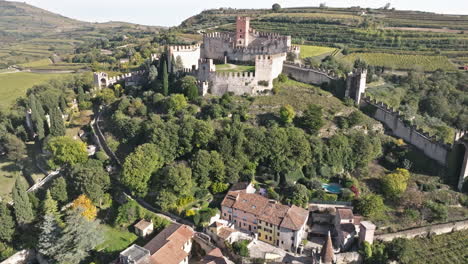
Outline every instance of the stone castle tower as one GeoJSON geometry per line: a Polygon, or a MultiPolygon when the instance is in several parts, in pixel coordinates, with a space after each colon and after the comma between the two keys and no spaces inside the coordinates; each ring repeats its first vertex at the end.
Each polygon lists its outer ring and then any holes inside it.
{"type": "Polygon", "coordinates": [[[249,45],[250,25],[250,18],[248,17],[237,17],[236,24],[236,46],[241,47],[246,47],[249,45]]]}
{"type": "Polygon", "coordinates": [[[109,78],[107,73],[101,72],[96,72],[92,75],[94,75],[94,87],[98,89],[100,89],[105,88],[109,86],[109,78]]]}
{"type": "Polygon", "coordinates": [[[360,103],[362,95],[365,93],[366,87],[367,73],[367,69],[354,69],[353,72],[349,73],[347,77],[346,84],[345,97],[351,98],[352,99],[358,104],[360,103]]]}

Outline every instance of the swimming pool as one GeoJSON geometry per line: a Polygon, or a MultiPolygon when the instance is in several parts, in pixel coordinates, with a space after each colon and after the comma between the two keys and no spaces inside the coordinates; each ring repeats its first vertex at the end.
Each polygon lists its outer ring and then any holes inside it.
{"type": "Polygon", "coordinates": [[[336,194],[340,194],[342,189],[341,185],[333,183],[329,184],[323,184],[322,187],[325,191],[331,193],[336,194]]]}

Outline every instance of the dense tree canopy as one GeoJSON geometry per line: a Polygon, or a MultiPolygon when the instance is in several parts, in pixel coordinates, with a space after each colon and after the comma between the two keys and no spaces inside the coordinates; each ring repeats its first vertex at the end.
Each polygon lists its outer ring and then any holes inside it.
{"type": "Polygon", "coordinates": [[[86,162],[81,164],[77,164],[73,166],[70,175],[71,182],[74,189],[77,194],[86,194],[95,204],[99,204],[103,198],[105,193],[109,189],[110,185],[110,178],[108,173],[104,170],[102,162],[97,160],[91,159],[86,162]]]}
{"type": "Polygon", "coordinates": [[[86,144],[78,140],[75,140],[71,138],[66,136],[58,137],[51,138],[47,145],[47,149],[52,153],[52,157],[49,161],[49,165],[53,168],[57,168],[66,165],[72,166],[79,163],[84,163],[88,158],[88,156],[86,148],[86,144]]]}

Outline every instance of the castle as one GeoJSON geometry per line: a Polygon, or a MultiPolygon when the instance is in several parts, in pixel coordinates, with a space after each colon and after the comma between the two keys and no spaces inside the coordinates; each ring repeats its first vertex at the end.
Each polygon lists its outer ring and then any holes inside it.
{"type": "Polygon", "coordinates": [[[169,62],[174,58],[182,63],[184,72],[192,74],[197,77],[200,85],[200,94],[204,95],[208,93],[216,95],[221,95],[228,92],[231,92],[237,95],[248,94],[255,95],[260,94],[273,88],[273,80],[279,76],[283,70],[283,65],[289,52],[293,53],[298,56],[301,48],[291,45],[291,36],[283,36],[273,33],[260,33],[250,28],[250,18],[246,17],[237,17],[236,26],[236,32],[228,33],[218,33],[220,32],[209,33],[204,35],[202,44],[183,46],[169,46],[168,50],[169,62]],[[235,64],[246,64],[255,65],[255,72],[216,72],[215,62],[224,64],[229,62],[235,64]]]}

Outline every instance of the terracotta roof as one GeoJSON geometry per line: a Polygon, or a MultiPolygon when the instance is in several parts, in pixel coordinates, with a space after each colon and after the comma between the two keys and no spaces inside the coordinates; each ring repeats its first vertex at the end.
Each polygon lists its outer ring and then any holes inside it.
{"type": "Polygon", "coordinates": [[[204,257],[202,258],[201,263],[202,264],[228,264],[229,262],[227,261],[219,248],[216,248],[211,251],[204,257]]]}
{"type": "Polygon", "coordinates": [[[222,206],[231,207],[229,208],[233,207],[233,206],[238,198],[239,193],[235,192],[229,191],[225,197],[224,198],[221,204],[222,206]]]}
{"type": "Polygon", "coordinates": [[[279,226],[283,220],[289,208],[288,206],[284,205],[274,202],[269,202],[264,208],[260,215],[259,214],[258,219],[275,225],[279,226]]]}
{"type": "Polygon", "coordinates": [[[143,247],[150,251],[151,255],[151,260],[153,264],[177,264],[181,262],[188,255],[183,249],[184,244],[192,238],[195,232],[188,226],[174,223],[161,232],[143,247]]]}
{"type": "Polygon", "coordinates": [[[337,215],[339,215],[341,219],[348,219],[350,220],[354,218],[354,217],[353,213],[351,209],[337,209],[337,215]]]}
{"type": "Polygon", "coordinates": [[[236,232],[236,230],[228,227],[222,227],[217,234],[218,236],[224,240],[226,240],[232,233],[236,232]]]}
{"type": "Polygon", "coordinates": [[[153,225],[152,222],[149,222],[143,219],[138,222],[138,223],[134,225],[134,227],[140,230],[144,230],[150,226],[153,225]]]}
{"type": "Polygon", "coordinates": [[[259,215],[263,212],[264,208],[268,205],[270,200],[260,195],[256,194],[252,194],[240,192],[228,192],[228,193],[223,201],[222,205],[230,207],[247,212],[255,215],[259,215]],[[229,205],[232,201],[232,205],[230,206],[229,205]],[[234,199],[233,201],[233,197],[235,197],[234,199]]]}
{"type": "Polygon", "coordinates": [[[332,264],[334,260],[334,253],[333,246],[331,238],[330,232],[328,232],[328,236],[326,241],[321,251],[321,263],[328,264],[332,264]]]}
{"type": "MultiPolygon", "coordinates": [[[[150,264],[150,252],[146,249],[135,244],[132,245],[120,253],[120,256],[122,256],[126,258],[130,261],[132,261],[139,264],[150,264]]],[[[120,263],[120,260],[117,260],[117,261],[113,263],[120,263]]]]}
{"type": "Polygon", "coordinates": [[[296,206],[294,205],[289,208],[283,221],[280,226],[286,228],[293,230],[300,230],[307,220],[309,212],[306,210],[296,206]]]}

